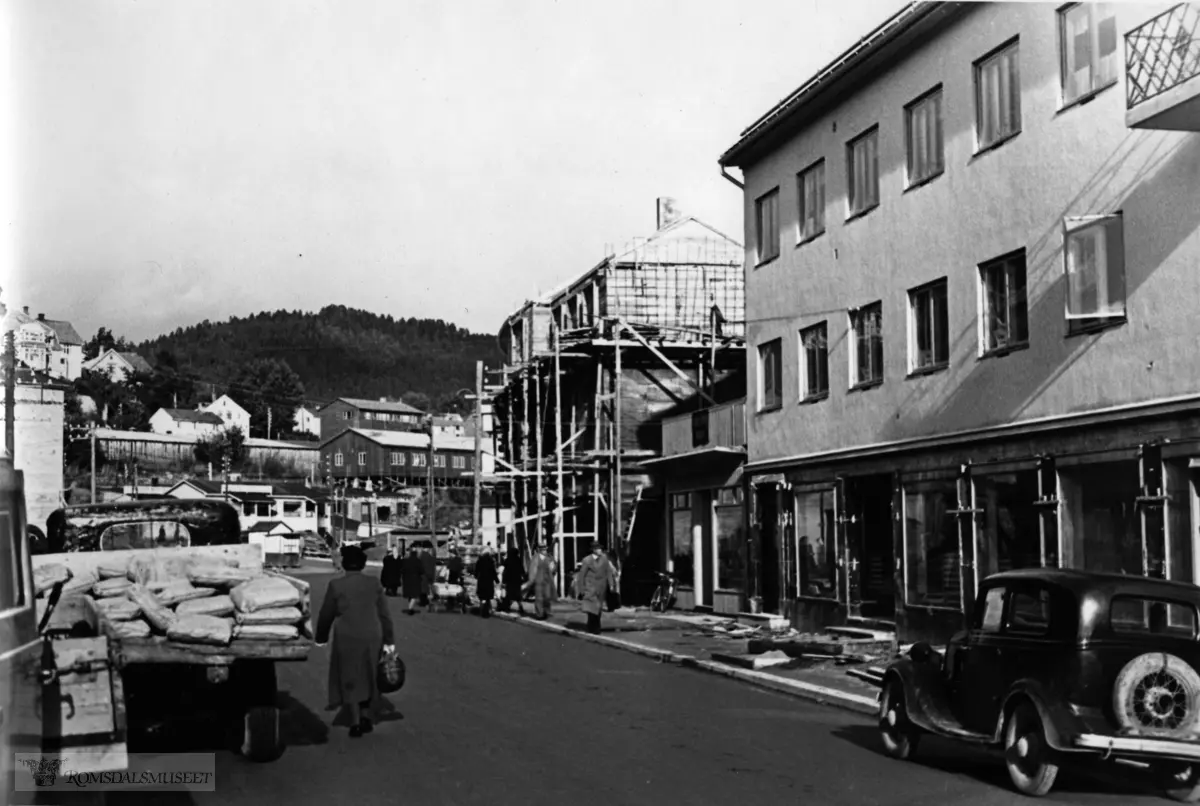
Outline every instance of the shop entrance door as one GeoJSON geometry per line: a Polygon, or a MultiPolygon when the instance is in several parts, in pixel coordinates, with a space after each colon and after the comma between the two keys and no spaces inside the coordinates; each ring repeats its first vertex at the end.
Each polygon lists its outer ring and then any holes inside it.
{"type": "Polygon", "coordinates": [[[888,474],[838,479],[835,497],[836,515],[839,525],[839,542],[844,551],[840,562],[844,584],[840,585],[849,617],[891,619],[895,612],[895,590],[893,568],[893,524],[892,520],[893,476],[888,474]]]}

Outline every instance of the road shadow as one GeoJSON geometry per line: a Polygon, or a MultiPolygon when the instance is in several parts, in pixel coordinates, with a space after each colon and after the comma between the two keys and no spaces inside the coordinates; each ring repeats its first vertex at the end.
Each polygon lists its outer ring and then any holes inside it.
{"type": "Polygon", "coordinates": [[[328,740],[329,728],[319,716],[288,692],[280,692],[277,697],[277,706],[280,712],[280,731],[286,744],[290,746],[304,746],[325,744],[328,740]]]}
{"type": "MultiPolygon", "coordinates": [[[[402,720],[405,718],[396,705],[388,697],[382,697],[377,705],[373,714],[373,721],[377,724],[402,720]]],[[[332,725],[336,727],[348,728],[352,725],[348,708],[342,707],[338,711],[333,720],[332,725]]]]}
{"type": "MultiPolygon", "coordinates": [[[[1012,791],[1012,785],[1001,754],[997,751],[973,746],[935,736],[923,735],[919,746],[907,762],[948,774],[967,776],[982,783],[1012,791]]],[[[1132,768],[1122,768],[1093,761],[1081,761],[1062,766],[1054,787],[1055,791],[1083,794],[1108,794],[1131,797],[1155,794],[1148,774],[1132,768]]],[[[836,738],[885,757],[878,730],[874,725],[853,725],[835,729],[831,734],[836,738]]]]}

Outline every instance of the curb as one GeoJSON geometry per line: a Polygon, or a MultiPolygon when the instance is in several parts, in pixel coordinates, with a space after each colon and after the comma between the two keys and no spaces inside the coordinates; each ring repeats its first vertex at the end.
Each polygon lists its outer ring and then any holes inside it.
{"type": "Polygon", "coordinates": [[[523,624],[569,637],[609,646],[656,660],[661,663],[673,663],[684,667],[724,676],[764,689],[817,703],[872,716],[878,714],[878,704],[875,699],[814,684],[779,677],[755,670],[742,669],[721,663],[643,646],[632,642],[601,635],[597,636],[575,630],[556,624],[529,619],[507,613],[493,612],[492,617],[523,624]]]}

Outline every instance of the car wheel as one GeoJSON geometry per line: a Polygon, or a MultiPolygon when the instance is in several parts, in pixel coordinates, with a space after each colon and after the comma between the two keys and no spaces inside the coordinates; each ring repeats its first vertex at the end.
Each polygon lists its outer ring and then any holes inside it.
{"type": "Polygon", "coordinates": [[[1050,753],[1040,716],[1034,707],[1028,703],[1019,703],[1008,716],[1005,734],[1005,759],[1010,778],[1016,790],[1028,796],[1041,797],[1051,790],[1058,774],[1059,767],[1049,761],[1050,753]]]}
{"type": "Polygon", "coordinates": [[[880,703],[879,724],[882,741],[886,754],[900,760],[907,760],[917,748],[921,736],[908,720],[904,702],[903,685],[897,680],[890,680],[885,685],[881,694],[880,703]]]}
{"type": "Polygon", "coordinates": [[[1184,762],[1163,762],[1152,765],[1152,771],[1167,797],[1173,801],[1187,803],[1200,803],[1200,766],[1195,765],[1184,762]]]}
{"type": "Polygon", "coordinates": [[[1125,665],[1117,676],[1113,694],[1114,711],[1121,728],[1141,734],[1170,737],[1190,735],[1196,731],[1200,720],[1200,676],[1185,660],[1167,653],[1158,652],[1141,654],[1125,665]]]}

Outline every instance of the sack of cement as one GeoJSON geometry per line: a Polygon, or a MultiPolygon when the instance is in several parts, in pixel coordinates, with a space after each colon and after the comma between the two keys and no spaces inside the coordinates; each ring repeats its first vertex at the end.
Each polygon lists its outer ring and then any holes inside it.
{"type": "Polygon", "coordinates": [[[165,633],[177,617],[171,610],[163,605],[155,595],[143,586],[135,584],[128,594],[129,599],[139,606],[145,619],[159,632],[165,633]]]}
{"type": "Polygon", "coordinates": [[[63,588],[63,596],[81,593],[89,593],[95,584],[97,584],[100,580],[98,573],[92,568],[77,574],[73,573],[71,577],[66,583],[63,588]]]}
{"type": "Polygon", "coordinates": [[[250,570],[225,565],[209,564],[197,564],[188,569],[188,578],[193,585],[206,587],[226,589],[250,581],[258,575],[250,570]]]}
{"type": "Polygon", "coordinates": [[[134,584],[124,577],[111,577],[106,579],[102,579],[92,587],[93,596],[98,599],[102,599],[116,597],[123,597],[134,584]]]}
{"type": "Polygon", "coordinates": [[[242,624],[235,627],[233,636],[235,640],[292,640],[297,638],[299,634],[297,627],[284,625],[270,624],[242,624]]]}
{"type": "Polygon", "coordinates": [[[128,598],[121,596],[95,600],[96,609],[105,620],[115,622],[128,621],[138,618],[142,612],[138,604],[128,598]]]}
{"type": "Polygon", "coordinates": [[[188,600],[181,602],[175,609],[176,615],[180,617],[187,615],[206,615],[216,617],[232,616],[235,609],[231,598],[227,595],[214,595],[209,597],[188,600]]]}
{"type": "Polygon", "coordinates": [[[167,607],[172,607],[186,601],[203,598],[215,595],[216,591],[212,588],[196,587],[186,580],[179,580],[157,591],[151,590],[161,603],[167,607]]]}
{"type": "Polygon", "coordinates": [[[128,578],[141,585],[149,585],[153,583],[165,583],[178,580],[187,580],[188,558],[184,556],[160,554],[155,553],[148,556],[137,556],[130,560],[127,573],[128,578]]]}
{"type": "Polygon", "coordinates": [[[129,568],[129,558],[125,557],[119,559],[115,558],[102,560],[97,568],[98,574],[101,580],[124,578],[127,576],[129,568]]]}
{"type": "Polygon", "coordinates": [[[60,582],[66,583],[71,578],[71,571],[63,564],[49,564],[34,567],[34,576],[36,595],[41,596],[50,590],[60,582]]]}
{"type": "Polygon", "coordinates": [[[303,620],[303,615],[297,607],[281,607],[279,608],[269,608],[249,613],[236,612],[236,619],[238,624],[268,624],[295,625],[303,620]]]}
{"type": "Polygon", "coordinates": [[[223,619],[207,615],[192,614],[178,617],[167,631],[168,638],[173,641],[224,646],[230,642],[232,631],[229,624],[223,619]]]}
{"type": "Polygon", "coordinates": [[[111,628],[114,635],[120,639],[131,639],[148,638],[151,633],[150,625],[144,621],[138,620],[131,620],[127,621],[119,621],[112,623],[111,628]]]}
{"type": "Polygon", "coordinates": [[[244,613],[251,613],[265,609],[297,606],[301,600],[300,593],[295,586],[283,579],[269,576],[261,576],[232,588],[230,595],[238,611],[244,613]]]}

